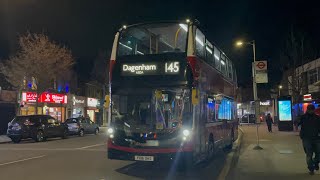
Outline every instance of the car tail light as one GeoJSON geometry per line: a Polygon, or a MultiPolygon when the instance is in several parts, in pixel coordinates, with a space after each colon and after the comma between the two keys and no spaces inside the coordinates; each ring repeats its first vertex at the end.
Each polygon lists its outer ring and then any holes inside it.
{"type": "Polygon", "coordinates": [[[31,126],[35,124],[35,123],[32,122],[28,120],[27,119],[24,123],[24,125],[29,126],[31,126]]]}

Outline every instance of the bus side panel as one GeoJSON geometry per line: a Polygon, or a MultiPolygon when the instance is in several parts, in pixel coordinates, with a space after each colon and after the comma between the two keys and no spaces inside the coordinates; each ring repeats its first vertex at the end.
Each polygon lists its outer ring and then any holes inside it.
{"type": "Polygon", "coordinates": [[[206,123],[207,135],[208,142],[210,139],[210,135],[213,135],[213,140],[215,149],[216,148],[221,148],[223,146],[224,142],[225,132],[224,134],[223,122],[214,122],[210,123],[206,123]]]}

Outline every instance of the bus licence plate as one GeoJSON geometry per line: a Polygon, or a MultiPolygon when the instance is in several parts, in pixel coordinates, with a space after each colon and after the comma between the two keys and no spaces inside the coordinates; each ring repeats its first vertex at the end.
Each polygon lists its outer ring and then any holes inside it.
{"type": "Polygon", "coordinates": [[[135,160],[138,161],[154,161],[154,157],[152,156],[135,156],[135,160]]]}

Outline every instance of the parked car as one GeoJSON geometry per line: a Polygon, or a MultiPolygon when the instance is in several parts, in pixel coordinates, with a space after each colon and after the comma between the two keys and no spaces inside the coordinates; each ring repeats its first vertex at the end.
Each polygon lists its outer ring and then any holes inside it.
{"type": "Polygon", "coordinates": [[[23,139],[31,138],[38,142],[44,141],[48,138],[54,137],[58,137],[67,138],[68,134],[68,130],[67,126],[54,118],[48,115],[30,115],[26,116],[16,116],[12,121],[8,123],[7,135],[14,143],[18,143],[23,139]]]}
{"type": "Polygon", "coordinates": [[[243,115],[241,119],[241,123],[255,123],[256,121],[256,119],[255,114],[247,114],[243,115]]]}
{"type": "Polygon", "coordinates": [[[68,125],[69,134],[75,135],[76,134],[82,137],[83,136],[86,134],[92,134],[92,133],[96,135],[99,133],[99,126],[88,118],[69,118],[71,119],[67,119],[65,123],[66,123],[67,127],[68,125]]]}

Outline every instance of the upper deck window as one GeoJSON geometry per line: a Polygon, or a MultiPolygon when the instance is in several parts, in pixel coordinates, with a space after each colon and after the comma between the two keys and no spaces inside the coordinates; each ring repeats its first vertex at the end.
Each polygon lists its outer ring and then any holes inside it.
{"type": "Polygon", "coordinates": [[[118,56],[133,55],[159,54],[165,53],[174,52],[185,52],[186,48],[187,34],[188,29],[186,24],[168,23],[161,23],[157,24],[149,24],[141,25],[130,27],[122,31],[118,47],[118,56]]]}

